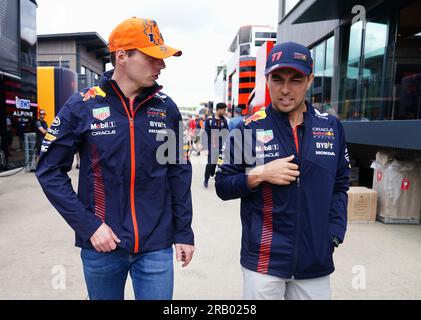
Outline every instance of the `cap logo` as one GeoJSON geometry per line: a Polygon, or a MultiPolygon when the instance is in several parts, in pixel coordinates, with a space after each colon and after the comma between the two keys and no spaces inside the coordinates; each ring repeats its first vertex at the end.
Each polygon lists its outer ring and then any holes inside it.
{"type": "Polygon", "coordinates": [[[294,53],[294,58],[295,60],[299,60],[302,61],[307,62],[307,56],[304,54],[298,53],[294,53]]]}
{"type": "Polygon", "coordinates": [[[278,61],[281,57],[283,53],[281,50],[280,52],[274,53],[272,55],[272,62],[278,61]]]}
{"type": "Polygon", "coordinates": [[[156,45],[162,45],[163,43],[163,38],[160,32],[159,31],[157,24],[154,20],[144,20],[144,34],[148,36],[150,42],[156,45]]]}

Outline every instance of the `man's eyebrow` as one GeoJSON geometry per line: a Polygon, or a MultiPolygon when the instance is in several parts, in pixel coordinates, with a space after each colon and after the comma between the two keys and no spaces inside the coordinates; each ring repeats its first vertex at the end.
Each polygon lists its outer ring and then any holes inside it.
{"type": "Polygon", "coordinates": [[[297,72],[290,78],[295,79],[302,79],[306,77],[301,73],[297,72]]]}
{"type": "MultiPolygon", "coordinates": [[[[304,75],[298,72],[294,74],[289,78],[292,79],[304,79],[305,77],[304,75]]],[[[286,77],[284,75],[278,74],[272,74],[272,78],[281,79],[285,79],[286,77]]]]}

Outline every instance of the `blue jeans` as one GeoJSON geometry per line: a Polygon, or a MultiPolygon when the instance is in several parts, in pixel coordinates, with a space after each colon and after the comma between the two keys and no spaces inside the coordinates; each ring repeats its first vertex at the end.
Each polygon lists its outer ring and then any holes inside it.
{"type": "Polygon", "coordinates": [[[81,252],[84,274],[90,300],[124,300],[124,290],[128,272],[130,272],[135,296],[136,300],[172,300],[174,276],[173,271],[173,250],[170,246],[169,248],[146,253],[132,254],[122,249],[117,249],[114,251],[106,253],[98,252],[93,249],[82,249],[81,252]]]}

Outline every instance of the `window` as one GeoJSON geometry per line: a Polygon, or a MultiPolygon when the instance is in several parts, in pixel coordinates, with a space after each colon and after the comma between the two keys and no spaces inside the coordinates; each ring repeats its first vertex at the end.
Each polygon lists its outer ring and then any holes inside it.
{"type": "Polygon", "coordinates": [[[0,1],[0,70],[6,72],[16,75],[20,75],[19,60],[19,42],[18,33],[19,27],[18,23],[19,7],[18,1],[0,1]]]}
{"type": "Polygon", "coordinates": [[[334,43],[334,38],[333,36],[315,46],[311,51],[311,54],[313,59],[314,71],[314,79],[312,87],[306,97],[311,100],[314,107],[323,112],[331,108],[331,92],[333,72],[334,43]]]}
{"type": "Polygon", "coordinates": [[[255,46],[257,47],[261,46],[266,42],[271,42],[275,44],[275,41],[269,40],[256,40],[255,42],[255,46]]]}
{"type": "Polygon", "coordinates": [[[93,78],[92,75],[92,71],[87,68],[86,69],[86,80],[88,84],[88,86],[90,86],[94,85],[93,80],[92,82],[93,78]]]}
{"type": "Polygon", "coordinates": [[[239,34],[239,43],[240,45],[245,43],[249,43],[252,41],[251,38],[251,27],[244,27],[240,29],[239,34]]]}
{"type": "Polygon", "coordinates": [[[402,9],[399,14],[399,21],[397,33],[396,50],[396,55],[393,62],[396,67],[396,71],[395,78],[392,82],[391,94],[393,103],[391,110],[393,110],[393,119],[402,120],[417,119],[421,119],[421,26],[419,16],[421,9],[421,3],[418,1],[402,9]]]}
{"type": "Polygon", "coordinates": [[[349,33],[349,37],[348,54],[346,60],[344,62],[343,73],[341,76],[342,81],[341,90],[340,117],[341,119],[358,120],[360,119],[360,102],[357,91],[358,87],[358,83],[360,66],[362,42],[362,29],[363,25],[361,21],[360,21],[351,26],[349,33]]]}
{"type": "Polygon", "coordinates": [[[314,107],[322,111],[323,95],[322,86],[323,88],[323,80],[325,64],[325,42],[322,43],[315,47],[313,61],[314,59],[314,76],[313,95],[312,100],[314,107]]]}
{"type": "Polygon", "coordinates": [[[382,118],[381,112],[382,106],[382,92],[383,66],[384,56],[386,49],[387,33],[388,29],[386,24],[372,22],[368,22],[366,26],[365,36],[362,77],[361,115],[362,119],[378,120],[382,118]]]}
{"type": "Polygon", "coordinates": [[[284,16],[285,16],[301,1],[299,0],[284,0],[285,5],[285,9],[284,16]]]}
{"type": "Polygon", "coordinates": [[[82,90],[87,87],[88,87],[87,80],[85,75],[78,75],[78,90],[82,90]]]}
{"type": "Polygon", "coordinates": [[[245,56],[250,55],[250,44],[242,44],[244,45],[240,45],[240,56],[245,56]]]}
{"type": "MultiPolygon", "coordinates": [[[[331,97],[332,81],[334,74],[334,38],[332,35],[326,42],[325,65],[323,83],[323,111],[326,111],[332,108],[331,101],[331,97]]],[[[334,113],[336,114],[337,109],[334,113]]]]}
{"type": "Polygon", "coordinates": [[[97,85],[100,77],[99,74],[84,66],[81,66],[81,72],[79,75],[79,89],[82,89],[89,86],[97,85]]]}
{"type": "Polygon", "coordinates": [[[256,38],[265,38],[276,39],[276,32],[256,32],[255,35],[256,38]]]}
{"type": "Polygon", "coordinates": [[[364,30],[362,21],[357,22],[349,28],[349,41],[347,47],[347,60],[343,62],[343,66],[342,83],[340,95],[340,115],[342,119],[367,121],[370,120],[382,120],[389,117],[384,115],[385,101],[383,97],[384,93],[384,63],[389,29],[386,22],[379,20],[381,18],[369,19],[364,30]]]}

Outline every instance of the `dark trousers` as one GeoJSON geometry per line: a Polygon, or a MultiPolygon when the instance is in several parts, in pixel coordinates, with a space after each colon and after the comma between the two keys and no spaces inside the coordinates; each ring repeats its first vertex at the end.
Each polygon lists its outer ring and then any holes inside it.
{"type": "Polygon", "coordinates": [[[213,177],[215,174],[216,169],[218,161],[219,154],[221,153],[221,150],[217,148],[213,148],[210,146],[208,146],[208,162],[206,166],[205,173],[205,181],[208,181],[211,176],[213,177]]]}
{"type": "Polygon", "coordinates": [[[214,164],[208,164],[206,165],[205,174],[205,181],[208,181],[211,176],[213,177],[215,174],[216,166],[218,165],[214,164]]]}

